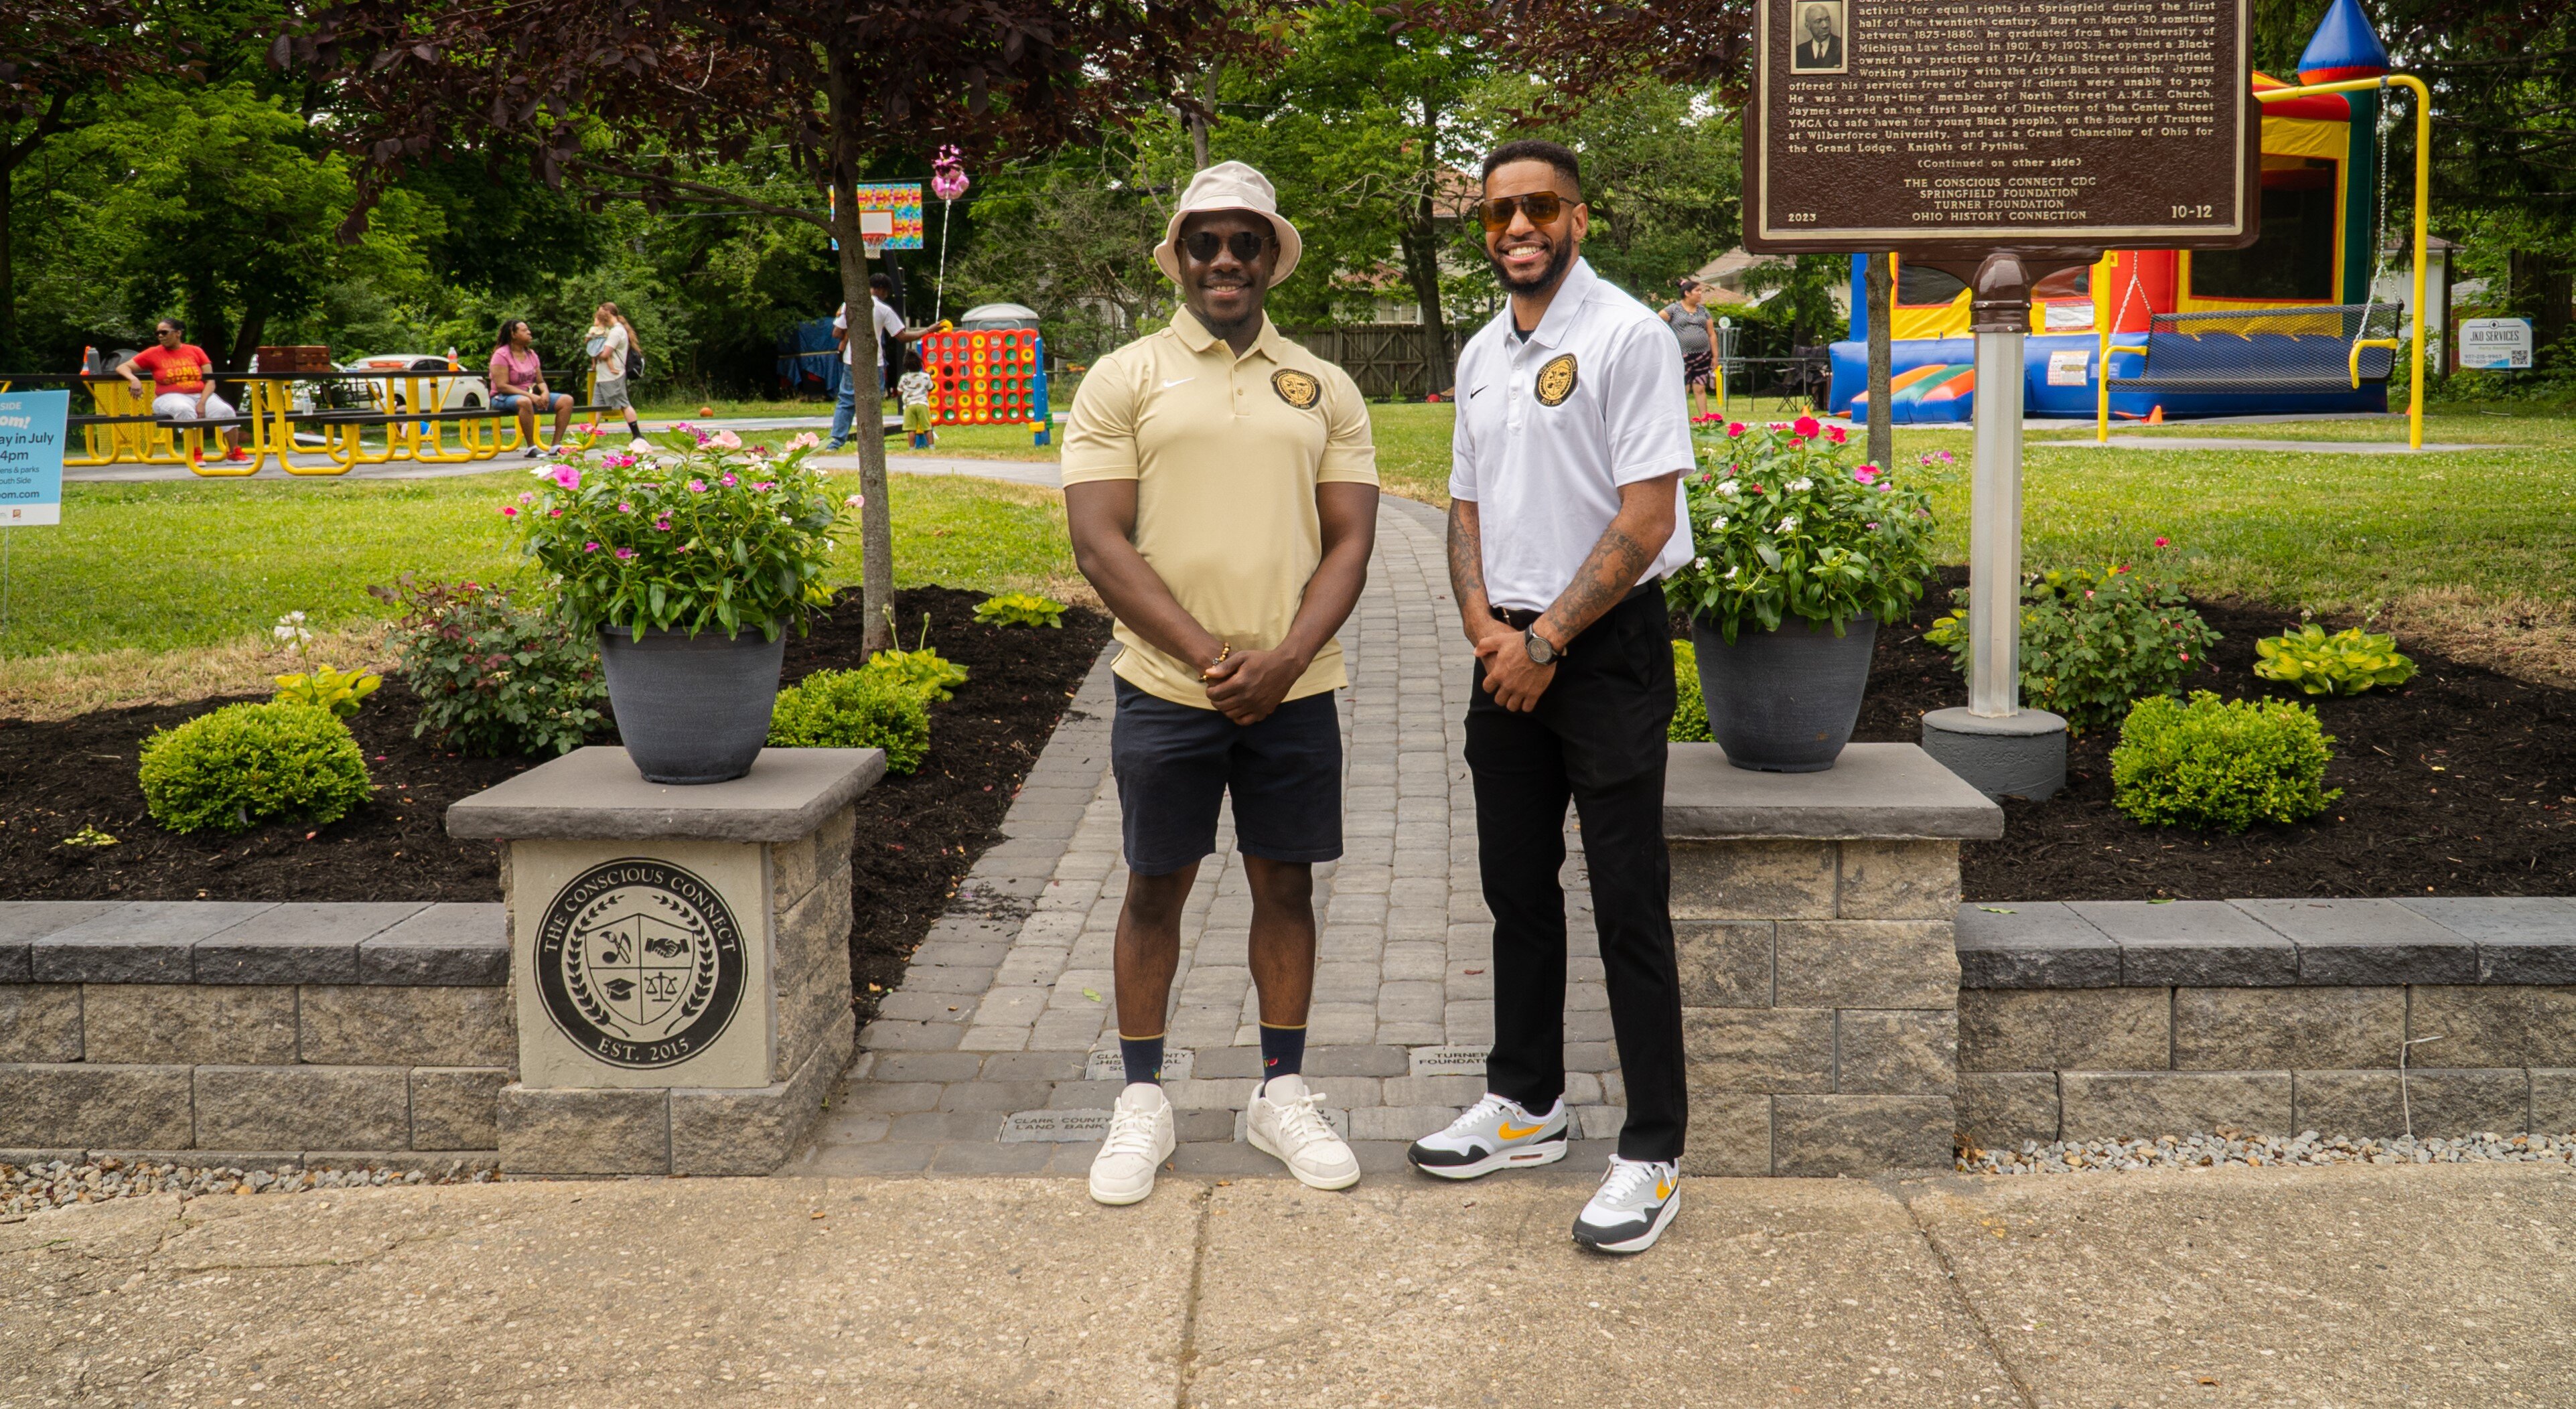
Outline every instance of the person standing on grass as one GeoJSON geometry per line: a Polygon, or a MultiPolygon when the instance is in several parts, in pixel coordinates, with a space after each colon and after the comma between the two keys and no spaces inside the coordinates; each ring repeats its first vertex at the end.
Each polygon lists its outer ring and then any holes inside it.
{"type": "Polygon", "coordinates": [[[536,414],[541,408],[554,411],[554,441],[560,445],[566,437],[574,403],[571,395],[551,392],[545,382],[541,361],[533,346],[533,332],[525,319],[512,319],[502,323],[487,369],[494,410],[517,412],[521,435],[526,444],[522,458],[537,458],[548,452],[536,439],[536,414]]]}
{"type": "Polygon", "coordinates": [[[1450,576],[1476,660],[1465,729],[1475,799],[1482,889],[1492,917],[1496,1026],[1484,1097],[1445,1129],[1416,1142],[1407,1153],[1417,1169],[1453,1180],[1563,1159],[1572,1130],[1562,1095],[1567,936],[1560,875],[1569,798],[1579,819],[1628,1110],[1616,1156],[1572,1228],[1578,1244],[1613,1254],[1650,1248],[1675,1216],[1688,1106],[1663,813],[1668,729],[1677,695],[1661,577],[1691,559],[1680,477],[1693,462],[1678,343],[1650,309],[1600,279],[1578,255],[1588,222],[1576,154],[1554,142],[1507,142],[1485,158],[1480,213],[1488,256],[1509,299],[1504,311],[1472,337],[1460,355],[1448,539],[1450,576]]]}
{"type": "Polygon", "coordinates": [[[1228,795],[1253,904],[1247,958],[1257,990],[1264,1077],[1249,1096],[1247,1138],[1310,1187],[1339,1190],[1360,1177],[1354,1154],[1326,1121],[1301,1073],[1317,946],[1311,867],[1341,855],[1341,746],[1333,692],[1347,682],[1336,632],[1359,599],[1373,542],[1379,488],[1368,410],[1349,375],[1280,335],[1264,314],[1266,291],[1296,267],[1303,242],[1277,211],[1273,185],[1253,168],[1230,160],[1197,173],[1152,254],[1186,303],[1166,329],[1124,346],[1095,363],[1073,400],[1061,468],[1076,563],[1115,616],[1119,655],[1111,759],[1121,803],[1128,878],[1115,941],[1115,1002],[1126,1081],[1089,1177],[1092,1197],[1109,1205],[1143,1200],[1174,1145],[1172,1108],[1159,1083],[1167,1007],[1178,960],[1181,912],[1203,859],[1215,850],[1219,805],[1228,795]]]}
{"type": "Polygon", "coordinates": [[[1691,276],[1679,279],[1680,300],[1666,306],[1658,315],[1672,328],[1683,355],[1683,378],[1692,395],[1694,421],[1708,416],[1708,398],[1714,384],[1714,355],[1717,339],[1713,319],[1703,306],[1707,287],[1691,276]]]}
{"type": "MultiPolygon", "coordinates": [[[[137,353],[115,369],[139,395],[143,386],[134,373],[139,369],[153,378],[152,409],[155,418],[173,422],[227,420],[237,415],[233,407],[215,394],[211,360],[201,348],[185,342],[183,326],[177,319],[162,319],[156,324],[155,346],[137,353]]],[[[222,427],[215,430],[224,461],[245,462],[251,457],[237,445],[232,427],[222,427]]],[[[190,451],[192,463],[202,458],[199,451],[190,451]]]]}
{"type": "MultiPolygon", "coordinates": [[[[837,452],[852,440],[859,393],[854,370],[854,355],[850,336],[847,305],[843,304],[836,312],[833,324],[835,339],[844,363],[844,384],[837,401],[826,451],[837,452]]],[[[873,330],[879,341],[878,378],[884,377],[888,351],[922,338],[924,331],[907,329],[903,318],[887,301],[892,291],[891,279],[882,273],[870,275],[873,330]]],[[[883,385],[878,386],[871,403],[882,402],[883,385]]]]}
{"type": "Polygon", "coordinates": [[[632,327],[613,302],[602,302],[595,311],[587,344],[593,367],[592,406],[621,411],[630,438],[641,438],[643,431],[634,409],[628,385],[629,354],[637,349],[632,327]]]}

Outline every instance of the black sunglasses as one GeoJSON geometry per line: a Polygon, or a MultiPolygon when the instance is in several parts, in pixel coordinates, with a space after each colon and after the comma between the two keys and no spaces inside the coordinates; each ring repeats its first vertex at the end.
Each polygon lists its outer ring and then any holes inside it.
{"type": "Polygon", "coordinates": [[[1545,226],[1558,219],[1568,202],[1555,192],[1537,192],[1514,197],[1490,198],[1479,203],[1479,214],[1484,228],[1490,232],[1501,232],[1511,226],[1516,211],[1527,216],[1533,226],[1545,226]]]}
{"type": "Polygon", "coordinates": [[[1197,263],[1213,263],[1221,249],[1230,249],[1239,262],[1250,263],[1273,241],[1269,234],[1251,231],[1238,231],[1224,238],[1211,231],[1199,231],[1182,236],[1182,246],[1197,263]]]}

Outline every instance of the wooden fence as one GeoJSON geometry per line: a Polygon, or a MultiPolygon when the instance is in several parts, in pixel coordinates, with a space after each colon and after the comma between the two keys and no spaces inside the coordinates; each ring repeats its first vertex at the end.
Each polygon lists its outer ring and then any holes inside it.
{"type": "Polygon", "coordinates": [[[1433,392],[1448,393],[1453,387],[1457,354],[1472,329],[1447,328],[1436,364],[1426,358],[1428,340],[1421,326],[1400,324],[1361,324],[1355,325],[1282,328],[1281,332],[1322,358],[1340,366],[1351,375],[1364,396],[1374,399],[1392,397],[1416,402],[1433,392]]]}

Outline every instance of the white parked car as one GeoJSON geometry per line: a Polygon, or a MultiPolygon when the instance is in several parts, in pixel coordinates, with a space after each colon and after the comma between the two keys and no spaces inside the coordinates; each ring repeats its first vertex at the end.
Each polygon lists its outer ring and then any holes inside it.
{"type": "Polygon", "coordinates": [[[449,373],[424,382],[371,379],[363,384],[369,398],[390,397],[383,404],[395,412],[481,409],[491,402],[486,378],[475,372],[452,370],[448,358],[426,354],[388,353],[361,358],[342,364],[343,371],[364,372],[404,371],[449,373]],[[411,389],[416,386],[424,388],[423,405],[416,407],[409,404],[411,389]]]}

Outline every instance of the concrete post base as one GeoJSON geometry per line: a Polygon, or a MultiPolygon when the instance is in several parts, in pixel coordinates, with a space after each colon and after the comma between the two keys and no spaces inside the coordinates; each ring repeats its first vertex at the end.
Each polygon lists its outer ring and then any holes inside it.
{"type": "Polygon", "coordinates": [[[536,1174],[763,1174],[775,1169],[805,1132],[853,1049],[848,942],[855,798],[884,773],[880,750],[767,749],[745,778],[692,788],[646,783],[621,748],[584,748],[455,804],[447,818],[451,835],[501,840],[518,1048],[518,1080],[501,1090],[496,1123],[503,1172],[536,1174]]]}
{"type": "Polygon", "coordinates": [[[1770,774],[1730,768],[1715,744],[1671,745],[1666,808],[1692,1122],[1685,1171],[1723,1175],[1835,1175],[1949,1166],[1956,1129],[1959,841],[2000,836],[2001,810],[1910,744],[1853,744],[1826,773],[1770,774]]]}
{"type": "Polygon", "coordinates": [[[2063,718],[2047,711],[2025,710],[2004,718],[1986,718],[1957,707],[1927,712],[1923,717],[1922,747],[1926,753],[1990,798],[2015,797],[2036,801],[2046,799],[2065,786],[2068,729],[2063,718]]]}

